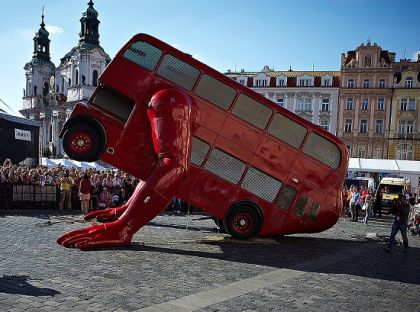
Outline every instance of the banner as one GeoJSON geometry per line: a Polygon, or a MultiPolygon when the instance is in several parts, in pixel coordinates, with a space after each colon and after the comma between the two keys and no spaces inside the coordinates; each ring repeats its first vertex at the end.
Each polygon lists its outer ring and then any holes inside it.
{"type": "Polygon", "coordinates": [[[31,141],[31,132],[29,131],[17,129],[15,129],[15,139],[19,140],[30,141],[31,141]]]}

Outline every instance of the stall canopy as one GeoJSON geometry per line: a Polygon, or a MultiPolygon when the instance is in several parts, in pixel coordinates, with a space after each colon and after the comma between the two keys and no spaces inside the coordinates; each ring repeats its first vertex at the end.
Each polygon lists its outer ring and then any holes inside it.
{"type": "Polygon", "coordinates": [[[67,159],[66,158],[62,159],[54,159],[42,158],[41,160],[41,164],[50,168],[56,167],[59,165],[63,166],[64,168],[68,168],[68,169],[73,167],[81,169],[89,169],[91,168],[97,170],[104,170],[108,169],[104,167],[95,162],[83,162],[67,159]]]}
{"type": "Polygon", "coordinates": [[[379,173],[383,172],[386,173],[412,174],[420,174],[420,161],[403,160],[383,159],[374,159],[354,158],[350,158],[348,171],[376,172],[379,173]]]}

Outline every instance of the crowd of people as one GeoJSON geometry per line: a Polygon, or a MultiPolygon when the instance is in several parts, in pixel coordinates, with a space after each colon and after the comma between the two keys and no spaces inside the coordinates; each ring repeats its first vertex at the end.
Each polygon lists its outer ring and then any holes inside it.
{"type": "MultiPolygon", "coordinates": [[[[387,209],[386,213],[394,216],[390,238],[385,249],[387,252],[391,252],[397,232],[400,231],[402,236],[404,251],[408,251],[408,242],[407,233],[409,229],[413,236],[420,235],[420,199],[416,193],[411,193],[405,190],[395,198],[392,204],[387,209]]],[[[367,225],[370,217],[382,217],[382,195],[388,191],[385,189],[375,191],[362,185],[360,189],[355,185],[351,185],[350,188],[344,188],[343,193],[343,214],[348,216],[349,220],[353,222],[358,222],[360,212],[364,210],[364,217],[362,222],[367,225]]]]}
{"type": "Polygon", "coordinates": [[[10,160],[6,159],[2,166],[0,166],[0,183],[39,185],[55,185],[59,191],[58,210],[64,210],[81,209],[86,213],[92,210],[119,206],[126,202],[133,192],[139,180],[132,176],[119,170],[105,170],[101,171],[91,168],[87,169],[71,168],[66,168],[60,165],[51,169],[42,165],[35,167],[13,164],[10,160]]]}

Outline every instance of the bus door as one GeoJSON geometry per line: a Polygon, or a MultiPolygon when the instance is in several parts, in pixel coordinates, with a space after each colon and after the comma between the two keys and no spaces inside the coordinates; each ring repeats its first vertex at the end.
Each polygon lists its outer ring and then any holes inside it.
{"type": "Polygon", "coordinates": [[[295,199],[293,204],[289,210],[288,221],[291,225],[296,231],[304,231],[307,226],[312,227],[312,225],[316,219],[318,213],[325,194],[319,190],[296,175],[290,174],[288,178],[288,184],[296,190],[296,194],[295,199]]]}

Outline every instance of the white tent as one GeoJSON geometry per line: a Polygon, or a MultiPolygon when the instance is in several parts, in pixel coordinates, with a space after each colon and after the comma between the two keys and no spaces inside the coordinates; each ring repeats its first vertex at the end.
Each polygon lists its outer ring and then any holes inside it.
{"type": "Polygon", "coordinates": [[[105,170],[107,169],[100,165],[95,162],[88,162],[72,160],[72,164],[73,162],[78,168],[83,169],[90,169],[101,170],[105,170]]]}
{"type": "Polygon", "coordinates": [[[57,166],[55,162],[54,162],[50,159],[44,157],[42,158],[41,159],[41,165],[46,166],[49,168],[55,167],[57,166]]]}
{"type": "Polygon", "coordinates": [[[51,159],[56,165],[57,167],[59,164],[65,168],[70,168],[74,167],[78,168],[77,167],[71,160],[64,158],[62,159],[51,159]]]}
{"type": "Polygon", "coordinates": [[[402,175],[407,174],[420,174],[420,161],[401,160],[387,159],[374,159],[354,158],[350,158],[348,171],[374,172],[381,173],[393,173],[402,175]]]}

